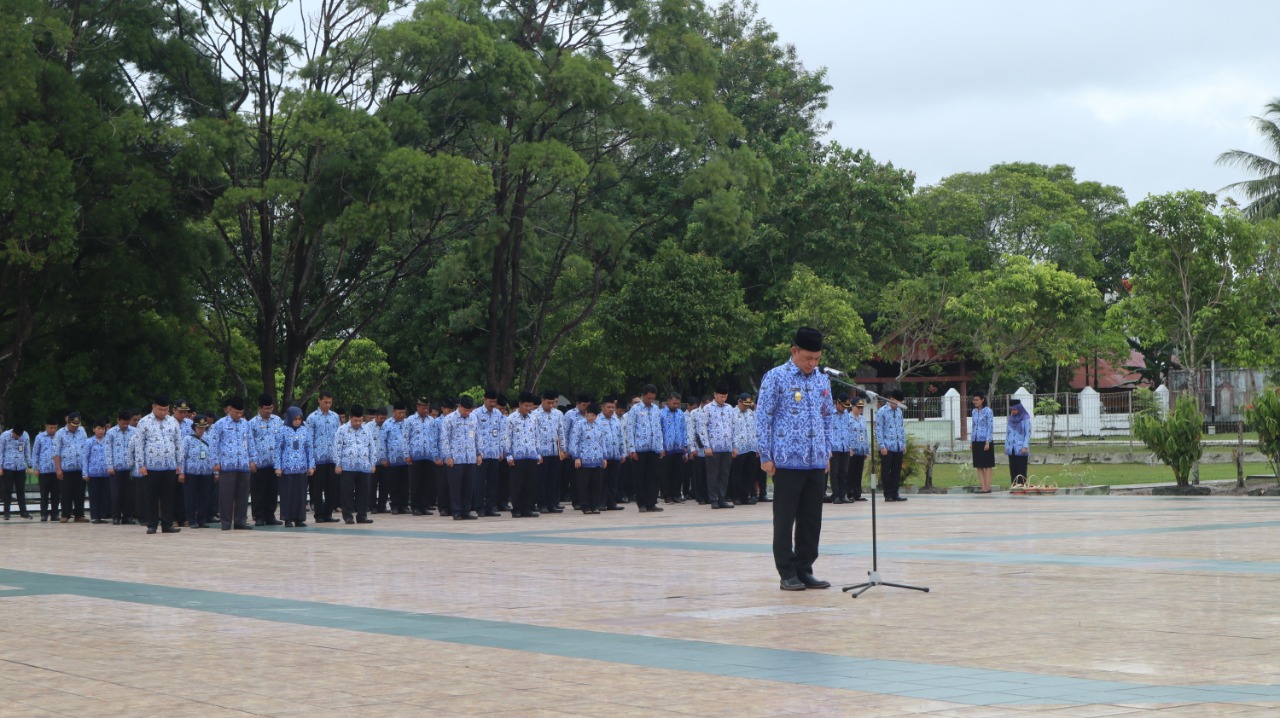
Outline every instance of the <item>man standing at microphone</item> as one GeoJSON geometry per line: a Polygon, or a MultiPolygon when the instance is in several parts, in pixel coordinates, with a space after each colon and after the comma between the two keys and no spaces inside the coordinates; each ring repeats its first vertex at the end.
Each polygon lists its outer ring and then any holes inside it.
{"type": "Polygon", "coordinates": [[[761,467],[774,481],[774,519],[773,552],[782,590],[795,591],[830,587],[830,583],[816,578],[812,571],[813,562],[817,559],[826,479],[830,456],[830,435],[832,428],[832,400],[829,378],[816,370],[821,358],[823,335],[814,328],[799,328],[794,338],[789,361],[769,371],[762,381],[755,418],[761,467]]]}

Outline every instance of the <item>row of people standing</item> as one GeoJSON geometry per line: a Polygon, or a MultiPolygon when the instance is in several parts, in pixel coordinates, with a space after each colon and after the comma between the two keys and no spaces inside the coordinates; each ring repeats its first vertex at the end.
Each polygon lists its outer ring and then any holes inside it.
{"type": "MultiPolygon", "coordinates": [[[[994,416],[984,394],[974,394],[972,398],[970,437],[972,464],[978,474],[979,482],[979,493],[992,493],[992,475],[995,464],[994,439],[994,416]]],[[[1008,458],[1011,485],[1027,479],[1028,471],[1031,425],[1029,412],[1017,398],[1010,400],[1004,451],[1008,458]]]]}

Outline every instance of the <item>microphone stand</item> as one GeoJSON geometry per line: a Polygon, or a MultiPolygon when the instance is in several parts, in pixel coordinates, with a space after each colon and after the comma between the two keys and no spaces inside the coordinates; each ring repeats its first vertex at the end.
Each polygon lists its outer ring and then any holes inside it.
{"type": "MultiPolygon", "coordinates": [[[[875,429],[875,412],[870,412],[870,445],[871,449],[870,488],[873,568],[868,573],[868,581],[843,587],[842,592],[851,592],[850,597],[854,599],[874,586],[886,586],[925,592],[929,592],[929,588],[882,581],[878,571],[876,496],[877,480],[877,452],[875,429]]],[[[862,389],[851,383],[826,372],[832,381],[847,387],[863,397],[877,400],[877,404],[883,397],[873,392],[862,389]]],[[[856,478],[861,482],[861,477],[856,478]]]]}

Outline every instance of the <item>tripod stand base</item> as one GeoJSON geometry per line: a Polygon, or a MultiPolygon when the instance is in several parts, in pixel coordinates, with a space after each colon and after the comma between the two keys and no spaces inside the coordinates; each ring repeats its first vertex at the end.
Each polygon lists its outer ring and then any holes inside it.
{"type": "Polygon", "coordinates": [[[929,592],[929,588],[925,587],[920,587],[882,581],[877,571],[873,570],[868,572],[868,581],[863,583],[847,586],[842,589],[843,592],[852,592],[850,597],[855,598],[871,588],[877,586],[887,586],[924,592],[929,592]]]}

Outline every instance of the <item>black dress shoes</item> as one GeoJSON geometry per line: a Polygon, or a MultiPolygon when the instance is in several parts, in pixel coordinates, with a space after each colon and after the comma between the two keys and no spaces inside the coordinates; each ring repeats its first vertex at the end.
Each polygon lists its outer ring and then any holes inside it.
{"type": "Polygon", "coordinates": [[[161,528],[161,532],[168,534],[174,533],[178,533],[182,530],[175,526],[167,526],[161,528]]]}
{"type": "Polygon", "coordinates": [[[731,502],[726,500],[721,500],[718,504],[719,508],[725,509],[729,509],[734,508],[735,505],[731,502]]]}
{"type": "Polygon", "coordinates": [[[253,530],[254,527],[247,524],[237,524],[232,527],[236,530],[253,530]]]}
{"type": "Polygon", "coordinates": [[[827,581],[818,579],[812,574],[800,574],[798,579],[806,589],[823,589],[828,588],[832,585],[827,581]]]}
{"type": "Polygon", "coordinates": [[[806,585],[797,578],[793,577],[786,578],[783,578],[780,583],[780,589],[787,591],[802,591],[806,589],[806,585]]]}
{"type": "Polygon", "coordinates": [[[664,511],[664,509],[655,505],[648,506],[648,512],[660,512],[664,511]]]}
{"type": "Polygon", "coordinates": [[[357,518],[356,523],[361,524],[371,524],[375,522],[371,519],[363,518],[357,518]]]}
{"type": "Polygon", "coordinates": [[[153,526],[149,526],[146,531],[147,535],[154,534],[157,532],[157,528],[153,526]]]}
{"type": "Polygon", "coordinates": [[[852,502],[866,502],[868,499],[864,497],[860,496],[859,496],[849,500],[852,502]]]}

